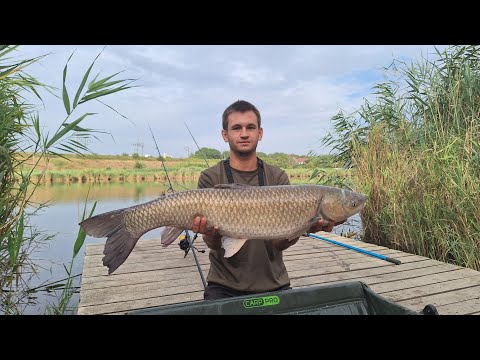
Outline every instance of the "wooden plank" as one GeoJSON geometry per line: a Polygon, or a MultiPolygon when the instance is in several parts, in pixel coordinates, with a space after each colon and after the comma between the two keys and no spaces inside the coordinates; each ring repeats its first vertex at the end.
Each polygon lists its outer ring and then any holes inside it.
{"type": "MultiPolygon", "coordinates": [[[[155,292],[163,290],[167,295],[170,287],[175,288],[182,286],[189,286],[193,289],[195,289],[199,283],[199,276],[188,276],[173,281],[169,279],[137,284],[124,285],[120,287],[88,290],[84,289],[82,293],[81,303],[83,306],[99,304],[107,302],[124,301],[129,300],[140,299],[158,294],[155,292]]],[[[404,278],[415,276],[418,277],[418,269],[402,272],[404,278]],[[411,272],[417,272],[417,276],[416,274],[411,272]]],[[[389,281],[387,277],[382,278],[369,278],[372,282],[389,281]]],[[[299,287],[310,286],[317,283],[304,284],[300,286],[294,281],[292,281],[292,286],[299,287]]],[[[459,270],[455,270],[455,272],[462,272],[463,268],[459,270]]],[[[363,278],[364,282],[368,282],[367,278],[363,278]]],[[[396,278],[398,278],[398,274],[394,273],[393,275],[397,275],[396,278]]],[[[458,274],[457,276],[462,276],[462,274],[458,274]]],[[[341,279],[336,281],[342,281],[341,279]]]]}
{"type": "MultiPolygon", "coordinates": [[[[325,261],[318,264],[316,262],[312,263],[306,263],[301,259],[298,259],[287,262],[287,266],[288,266],[290,270],[289,272],[293,272],[293,277],[295,274],[294,270],[300,270],[306,266],[310,268],[319,266],[324,267],[331,267],[331,262],[325,261]]],[[[360,256],[363,254],[350,253],[345,256],[350,257],[350,264],[354,264],[358,261],[362,262],[368,259],[372,259],[369,257],[365,257],[360,256]]],[[[333,263],[338,262],[334,258],[333,263]]],[[[342,270],[341,268],[336,270],[342,270]]]]}
{"type": "Polygon", "coordinates": [[[98,289],[91,291],[82,292],[81,299],[79,305],[83,307],[108,303],[109,304],[156,297],[160,297],[169,295],[182,294],[198,291],[203,291],[203,285],[198,281],[194,284],[180,285],[172,287],[173,286],[164,287],[164,282],[153,283],[134,285],[128,285],[124,287],[120,287],[104,289],[98,289]]]}
{"type": "MultiPolygon", "coordinates": [[[[165,249],[153,248],[152,249],[147,251],[146,249],[140,250],[135,248],[130,255],[129,258],[133,257],[137,257],[151,255],[155,255],[167,257],[184,257],[184,252],[178,248],[174,251],[168,251],[168,253],[165,249]]],[[[340,247],[332,245],[320,246],[297,247],[295,245],[285,251],[284,254],[306,253],[310,251],[338,251],[345,250],[345,248],[340,247]]],[[[93,258],[100,263],[100,262],[104,255],[103,250],[100,252],[87,254],[85,257],[86,260],[91,262],[93,258]]],[[[209,249],[205,249],[208,256],[209,249]]],[[[196,253],[199,254],[198,250],[196,253]]]]}
{"type": "MultiPolygon", "coordinates": [[[[130,256],[115,273],[128,271],[128,267],[137,267],[140,262],[144,265],[149,262],[159,262],[166,267],[172,267],[183,266],[193,261],[193,257],[191,256],[183,259],[183,256],[165,259],[165,257],[157,257],[154,255],[145,255],[130,256]]],[[[368,257],[370,256],[347,250],[343,250],[339,252],[309,252],[305,254],[291,255],[285,255],[285,260],[287,261],[297,259],[306,259],[311,258],[313,262],[316,259],[323,259],[323,257],[337,258],[341,259],[355,257],[368,257]],[[319,254],[313,257],[312,254],[319,254]]],[[[86,267],[83,273],[84,277],[92,276],[92,274],[105,272],[106,268],[101,263],[99,258],[98,262],[86,258],[84,261],[86,267]]],[[[380,252],[385,255],[394,256],[405,253],[403,253],[393,250],[388,250],[380,252]]],[[[198,259],[202,261],[208,261],[206,254],[198,254],[198,259]]]]}
{"type": "MultiPolygon", "coordinates": [[[[191,256],[184,259],[168,260],[160,262],[156,261],[148,262],[137,262],[126,260],[127,261],[114,272],[118,274],[132,272],[169,268],[176,267],[180,268],[188,266],[193,266],[196,264],[191,256]]],[[[289,261],[290,267],[297,269],[298,268],[308,268],[317,267],[321,264],[330,262],[341,263],[346,269],[350,269],[350,266],[358,261],[365,261],[368,259],[373,259],[383,262],[387,261],[377,259],[357,252],[353,252],[346,261],[340,257],[329,261],[322,262],[318,261],[307,261],[304,259],[297,259],[289,261]]],[[[84,268],[82,277],[107,275],[108,269],[102,265],[97,267],[88,267],[84,268]]],[[[395,257],[400,258],[403,256],[416,256],[418,260],[425,260],[426,258],[414,255],[410,255],[392,250],[389,251],[394,253],[395,257]]],[[[208,257],[204,254],[199,254],[198,259],[201,266],[203,266],[209,263],[208,257]]]]}
{"type": "Polygon", "coordinates": [[[455,267],[448,264],[442,265],[434,264],[427,267],[424,263],[429,262],[425,260],[425,262],[405,264],[402,269],[388,268],[377,268],[339,273],[327,274],[318,276],[304,277],[297,279],[292,279],[292,284],[296,287],[310,286],[314,285],[347,280],[363,281],[368,284],[373,283],[377,283],[417,277],[425,275],[443,273],[457,270],[455,267]]]}
{"type": "MultiPolygon", "coordinates": [[[[107,275],[92,277],[82,278],[82,289],[89,289],[106,287],[111,286],[121,286],[125,284],[131,284],[143,282],[156,281],[167,276],[173,283],[175,279],[184,277],[185,275],[190,274],[199,276],[196,266],[190,267],[156,270],[150,270],[142,272],[138,272],[119,274],[115,273],[111,275],[107,275]]],[[[397,266],[383,261],[385,266],[379,268],[378,271],[384,273],[401,271],[405,269],[413,268],[411,264],[404,264],[397,266]]],[[[289,275],[291,279],[299,278],[309,276],[301,270],[296,271],[290,268],[290,263],[286,262],[287,269],[289,269],[289,275]]],[[[418,267],[444,264],[434,260],[415,262],[413,266],[418,267]]],[[[344,266],[332,265],[328,269],[328,273],[345,272],[344,266]]],[[[201,267],[205,277],[208,272],[209,264],[201,267]]],[[[369,262],[365,262],[363,268],[370,269],[369,262]]],[[[325,268],[319,268],[320,273],[325,273],[325,268]]],[[[373,269],[378,268],[374,266],[373,269]]]]}
{"type": "MultiPolygon", "coordinates": [[[[452,265],[439,263],[433,260],[403,264],[401,268],[390,266],[391,267],[372,268],[361,270],[347,272],[341,267],[330,267],[331,272],[323,275],[315,276],[300,277],[296,278],[289,273],[292,284],[294,287],[310,284],[319,284],[337,280],[353,280],[365,276],[373,276],[383,280],[383,275],[402,276],[394,274],[401,274],[412,269],[418,269],[423,274],[445,271],[460,268],[452,265]]],[[[161,281],[167,278],[172,287],[178,283],[186,284],[189,280],[192,284],[201,281],[198,271],[196,268],[189,268],[182,272],[174,271],[171,269],[114,275],[101,277],[91,277],[82,281],[82,291],[105,288],[161,281]]],[[[202,269],[205,279],[207,276],[209,267],[204,267],[202,269]]]]}
{"type": "MultiPolygon", "coordinates": [[[[187,267],[180,270],[176,268],[174,269],[152,270],[143,272],[139,272],[120,274],[116,274],[85,278],[82,279],[82,291],[90,289],[120,286],[141,283],[146,283],[152,281],[159,281],[163,279],[168,278],[174,286],[177,279],[188,277],[199,281],[200,277],[196,267],[187,267]]],[[[411,263],[407,263],[397,266],[387,263],[388,266],[379,267],[375,266],[372,268],[368,262],[363,263],[364,267],[358,267],[361,269],[366,268],[366,272],[386,273],[397,272],[414,268],[444,264],[434,260],[428,260],[411,263]]],[[[319,273],[325,274],[340,273],[347,279],[355,274],[355,271],[346,272],[343,266],[333,265],[326,268],[318,268],[315,275],[319,273]]],[[[301,270],[290,270],[289,275],[292,280],[306,278],[309,276],[304,276],[305,272],[301,270]]],[[[209,266],[201,267],[205,277],[207,277],[209,266]]],[[[287,262],[287,270],[289,265],[287,262]]],[[[316,280],[318,276],[312,280],[316,280]]]]}
{"type": "MultiPolygon", "coordinates": [[[[200,276],[196,267],[189,267],[179,272],[178,269],[172,269],[156,270],[141,272],[130,273],[106,276],[92,277],[86,279],[82,279],[82,291],[90,289],[128,285],[138,283],[153,281],[157,281],[160,279],[170,279],[173,283],[176,279],[180,279],[186,276],[197,276],[200,280],[200,276]]],[[[201,268],[206,279],[207,273],[208,275],[209,265],[201,268]]]]}
{"type": "MultiPolygon", "coordinates": [[[[178,268],[180,272],[182,268],[188,267],[195,266],[195,260],[190,257],[186,257],[188,258],[182,259],[168,260],[160,262],[150,262],[146,263],[130,261],[127,258],[126,262],[115,271],[115,274],[153,270],[172,268],[178,268]]],[[[82,278],[85,277],[107,275],[108,271],[107,267],[103,266],[96,267],[85,267],[82,273],[82,278]]],[[[199,264],[202,266],[209,264],[209,260],[204,254],[200,254],[198,257],[199,264]]]]}
{"type": "MultiPolygon", "coordinates": [[[[161,281],[142,284],[138,284],[126,285],[114,288],[100,288],[90,291],[82,291],[81,296],[81,301],[82,307],[85,303],[90,304],[105,302],[121,301],[152,297],[153,296],[159,296],[159,294],[169,294],[169,291],[178,291],[178,287],[175,283],[167,279],[166,283],[161,281]],[[93,301],[91,298],[93,296],[93,301]]],[[[188,286],[182,288],[182,291],[187,291],[188,287],[200,286],[200,281],[197,281],[192,284],[187,281],[188,286]]],[[[334,270],[334,267],[325,267],[320,269],[325,272],[334,270]]],[[[341,272],[342,268],[339,269],[341,272]]]]}
{"type": "MultiPolygon", "coordinates": [[[[187,276],[185,270],[189,268],[189,274],[194,278],[200,279],[195,266],[195,268],[188,267],[173,269],[168,268],[161,271],[156,271],[138,272],[133,274],[131,273],[106,276],[103,276],[103,283],[99,284],[100,280],[98,279],[94,282],[88,278],[82,278],[82,289],[89,289],[88,284],[91,283],[96,284],[92,288],[99,288],[111,286],[121,286],[128,284],[127,280],[129,280],[130,284],[138,282],[144,283],[150,281],[156,281],[168,278],[173,286],[175,285],[175,279],[187,276]]],[[[300,263],[292,261],[287,263],[287,268],[292,279],[298,272],[303,273],[302,269],[306,266],[313,267],[328,268],[329,271],[346,271],[344,266],[333,266],[331,262],[323,262],[319,264],[307,264],[301,260],[300,263]]],[[[363,261],[366,265],[368,267],[370,261],[364,261],[365,259],[360,258],[351,264],[355,265],[356,261],[363,261]]],[[[205,275],[209,269],[205,267],[201,267],[205,275]]],[[[335,259],[332,263],[336,263],[335,259]]]]}
{"type": "MultiPolygon", "coordinates": [[[[284,256],[287,256],[297,254],[305,254],[311,252],[327,252],[348,251],[352,252],[353,250],[344,247],[328,244],[327,245],[302,247],[295,245],[284,251],[284,256]]],[[[184,256],[184,251],[177,249],[173,251],[166,252],[165,249],[152,248],[152,249],[148,251],[144,249],[140,251],[135,248],[129,256],[130,258],[150,256],[171,257],[177,257],[179,258],[184,256]]],[[[87,267],[92,262],[101,263],[101,260],[104,256],[102,249],[102,252],[86,255],[85,257],[87,267]]],[[[384,247],[364,246],[361,248],[374,252],[379,252],[383,250],[392,250],[384,247]]],[[[205,254],[209,254],[209,249],[205,247],[205,254]]],[[[197,250],[196,254],[200,254],[197,250]]]]}
{"type": "MultiPolygon", "coordinates": [[[[345,252],[352,252],[352,250],[343,247],[332,245],[328,245],[324,246],[319,246],[304,248],[298,248],[294,246],[284,251],[284,256],[287,256],[299,254],[307,254],[311,252],[319,253],[322,252],[337,252],[341,251],[345,252]]],[[[162,258],[170,258],[174,257],[179,258],[184,258],[184,252],[179,249],[176,253],[170,252],[166,253],[161,249],[159,250],[157,249],[149,251],[136,251],[135,248],[130,255],[128,259],[133,258],[143,258],[156,256],[162,258]]],[[[102,253],[100,254],[93,254],[85,256],[84,262],[85,266],[90,266],[91,263],[100,264],[104,254],[102,253]]],[[[371,246],[366,246],[365,249],[371,251],[377,252],[379,253],[384,250],[392,250],[387,248],[382,248],[378,249],[371,246]]]]}
{"type": "MultiPolygon", "coordinates": [[[[384,296],[390,298],[385,292],[385,290],[396,289],[403,292],[414,287],[419,288],[423,284],[435,284],[442,283],[449,280],[457,280],[462,279],[470,273],[471,269],[459,269],[461,270],[456,270],[438,274],[432,274],[425,276],[415,276],[405,279],[394,281],[386,281],[373,277],[358,278],[357,280],[362,281],[369,285],[375,292],[384,296]]],[[[328,282],[331,284],[343,282],[343,280],[342,280],[328,282]]],[[[315,284],[311,284],[302,286],[300,287],[307,287],[315,284]]],[[[395,301],[397,299],[391,299],[395,301]]]]}
{"type": "MultiPolygon", "coordinates": [[[[203,290],[199,291],[195,296],[195,293],[188,293],[180,294],[179,291],[184,290],[188,291],[188,287],[185,289],[181,288],[174,289],[177,293],[174,298],[166,296],[155,297],[151,297],[144,299],[105,304],[93,306],[79,307],[79,314],[111,313],[128,311],[130,310],[163,305],[169,303],[176,303],[186,301],[190,301],[193,299],[201,299],[203,295],[203,290]]],[[[329,270],[325,268],[321,270],[329,270]]]]}
{"type": "Polygon", "coordinates": [[[401,290],[403,291],[407,289],[421,287],[425,285],[440,284],[448,281],[462,279],[470,277],[476,277],[480,282],[480,275],[475,271],[471,269],[464,268],[443,273],[426,275],[402,280],[388,282],[383,284],[379,284],[375,286],[376,291],[380,293],[390,292],[392,291],[401,290]]]}
{"type": "MultiPolygon", "coordinates": [[[[159,239],[151,239],[139,240],[135,247],[135,251],[140,251],[157,249],[166,252],[170,252],[179,251],[178,242],[176,241],[166,248],[163,247],[159,239]]],[[[326,233],[323,234],[319,233],[318,235],[360,248],[378,249],[382,248],[387,249],[386,247],[351,239],[338,236],[334,234],[326,233]]],[[[286,251],[303,246],[307,247],[318,246],[330,246],[339,247],[339,246],[320,240],[307,237],[301,237],[297,243],[286,251]]],[[[86,255],[99,255],[103,254],[104,247],[104,243],[102,244],[88,244],[86,247],[86,255]]],[[[202,243],[202,246],[206,248],[206,246],[201,238],[198,238],[194,244],[202,243]]]]}
{"type": "Polygon", "coordinates": [[[180,303],[198,300],[203,300],[203,290],[201,291],[193,292],[160,297],[129,301],[117,303],[92,306],[78,307],[78,315],[108,314],[111,313],[124,313],[128,311],[171,304],[180,303]]]}
{"type": "Polygon", "coordinates": [[[287,269],[291,277],[302,277],[325,274],[326,273],[345,271],[354,271],[364,269],[368,269],[382,267],[390,267],[395,268],[407,263],[425,261],[424,259],[420,259],[416,256],[412,255],[413,256],[408,256],[402,257],[402,265],[395,265],[385,261],[377,259],[373,259],[350,265],[348,270],[343,266],[339,266],[335,267],[333,266],[327,267],[311,268],[295,270],[290,269],[287,263],[287,269]]]}
{"type": "MultiPolygon", "coordinates": [[[[166,276],[161,272],[153,272],[149,277],[145,276],[142,278],[128,278],[123,280],[104,282],[100,282],[85,284],[82,285],[82,295],[89,291],[95,291],[98,289],[111,289],[119,287],[123,288],[127,288],[128,286],[135,285],[159,283],[163,283],[163,286],[168,287],[191,284],[201,283],[201,279],[198,271],[189,271],[191,272],[166,276]]],[[[205,280],[206,279],[208,272],[204,270],[203,272],[205,280]]]]}
{"type": "Polygon", "coordinates": [[[471,276],[466,278],[447,281],[433,284],[414,287],[410,288],[391,291],[381,291],[376,288],[381,288],[381,284],[371,286],[373,290],[395,301],[400,301],[407,300],[429,295],[433,295],[455,290],[459,290],[480,285],[480,276],[471,276]]]}
{"type": "MultiPolygon", "coordinates": [[[[452,303],[445,305],[436,306],[437,309],[440,315],[442,314],[457,315],[461,315],[480,314],[480,297],[476,298],[459,302],[452,303]]],[[[480,288],[479,291],[477,294],[480,294],[480,288]]]]}
{"type": "MultiPolygon", "coordinates": [[[[479,298],[480,290],[480,286],[466,287],[468,288],[450,290],[446,289],[443,292],[432,295],[422,295],[418,297],[397,301],[401,304],[408,307],[418,309],[422,309],[427,304],[433,304],[436,306],[440,306],[447,305],[469,300],[474,300],[479,298]]],[[[381,296],[388,297],[388,293],[381,296]]]]}
{"type": "MultiPolygon", "coordinates": [[[[285,261],[292,259],[296,259],[312,257],[319,258],[325,256],[335,257],[340,257],[351,254],[360,254],[351,250],[342,248],[340,249],[315,249],[300,251],[285,253],[283,256],[285,261]]],[[[140,253],[138,252],[134,253],[132,252],[123,265],[136,262],[161,261],[170,261],[175,259],[184,262],[184,253],[172,254],[165,254],[157,252],[146,252],[140,253]]],[[[84,267],[92,268],[95,267],[103,267],[102,262],[103,255],[90,255],[84,259],[84,267]]],[[[396,254],[402,254],[404,253],[394,250],[386,249],[377,251],[377,254],[393,256],[396,254]]],[[[201,253],[201,256],[208,256],[205,252],[205,254],[201,253]]],[[[187,255],[187,257],[192,257],[192,255],[187,255]]]]}

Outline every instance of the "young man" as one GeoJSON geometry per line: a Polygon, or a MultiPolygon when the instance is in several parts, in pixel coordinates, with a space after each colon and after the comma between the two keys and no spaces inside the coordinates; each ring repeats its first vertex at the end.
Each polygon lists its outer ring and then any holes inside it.
{"type": "MultiPolygon", "coordinates": [[[[224,251],[221,247],[221,237],[218,233],[218,227],[208,231],[206,224],[208,220],[204,217],[197,216],[193,223],[193,232],[201,233],[205,242],[210,249],[209,257],[211,264],[207,279],[208,285],[204,293],[204,300],[210,300],[269,291],[281,290],[290,288],[290,280],[283,259],[282,251],[295,244],[298,240],[247,241],[235,255],[229,258],[224,257],[224,251]]],[[[289,179],[286,173],[281,169],[266,163],[257,157],[256,150],[258,143],[262,139],[263,133],[260,114],[256,107],[248,102],[239,100],[228,107],[224,112],[222,118],[222,136],[225,142],[229,142],[230,152],[230,158],[202,172],[198,182],[198,188],[210,188],[218,184],[233,183],[238,183],[256,186],[289,185],[289,179]]],[[[321,230],[331,232],[335,224],[321,220],[311,228],[309,232],[316,232],[321,230]]]]}

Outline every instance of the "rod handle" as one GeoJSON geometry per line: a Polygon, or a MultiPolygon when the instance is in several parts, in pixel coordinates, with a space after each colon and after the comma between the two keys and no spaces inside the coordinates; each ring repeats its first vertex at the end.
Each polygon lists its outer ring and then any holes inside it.
{"type": "Polygon", "coordinates": [[[400,265],[401,263],[401,261],[397,259],[393,258],[387,257],[385,260],[393,263],[397,265],[400,265]]]}

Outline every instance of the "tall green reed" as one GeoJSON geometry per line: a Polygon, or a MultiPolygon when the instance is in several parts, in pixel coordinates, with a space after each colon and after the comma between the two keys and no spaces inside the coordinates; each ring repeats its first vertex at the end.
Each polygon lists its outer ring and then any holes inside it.
{"type": "Polygon", "coordinates": [[[476,46],[454,46],[437,52],[435,61],[424,58],[411,63],[397,62],[385,69],[386,81],[375,85],[375,102],[366,101],[359,109],[348,115],[340,112],[333,118],[334,130],[323,139],[323,143],[332,146],[337,159],[353,171],[355,186],[369,196],[368,204],[362,214],[365,240],[475,269],[480,271],[480,205],[478,201],[480,189],[480,48],[476,46]]]}
{"type": "Polygon", "coordinates": [[[11,314],[19,314],[23,312],[31,299],[29,281],[35,273],[35,265],[30,259],[33,252],[43,243],[53,237],[31,226],[29,220],[33,213],[46,204],[35,204],[30,200],[39,183],[32,181],[32,173],[38,170],[40,161],[45,158],[47,166],[51,156],[66,157],[62,154],[82,154],[90,151],[83,140],[94,137],[100,131],[82,127],[83,121],[94,113],[79,113],[79,106],[94,100],[103,103],[98,99],[129,88],[134,79],[113,80],[118,73],[102,78],[98,74],[92,79],[90,75],[94,65],[101,53],[92,62],[85,73],[72,101],[67,89],[68,64],[73,55],[69,57],[63,70],[63,76],[61,97],[67,114],[52,135],[41,131],[41,122],[35,105],[27,102],[25,94],[31,93],[42,102],[41,91],[48,91],[52,93],[57,89],[40,82],[25,72],[25,68],[43,58],[44,56],[27,59],[15,59],[11,57],[18,46],[1,45],[0,50],[0,273],[0,313],[11,314]],[[33,163],[33,166],[23,166],[26,162],[33,163]]]}

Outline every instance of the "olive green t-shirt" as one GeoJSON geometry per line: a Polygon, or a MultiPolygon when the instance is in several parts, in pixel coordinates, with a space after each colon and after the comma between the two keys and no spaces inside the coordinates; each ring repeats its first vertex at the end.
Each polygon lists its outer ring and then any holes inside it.
{"type": "MultiPolygon", "coordinates": [[[[291,284],[283,259],[282,252],[271,245],[271,241],[258,240],[247,241],[236,254],[229,258],[224,257],[224,249],[210,250],[209,257],[211,264],[207,279],[208,283],[216,283],[236,290],[248,292],[259,292],[272,291],[291,284]]],[[[218,184],[229,184],[222,160],[216,165],[211,167],[201,173],[198,183],[198,188],[211,188],[218,184]]],[[[286,173],[281,169],[263,162],[264,166],[264,185],[289,185],[289,179],[286,173]]],[[[233,179],[235,183],[245,184],[255,186],[259,185],[258,181],[257,170],[251,171],[239,171],[232,168],[233,179]]]]}

